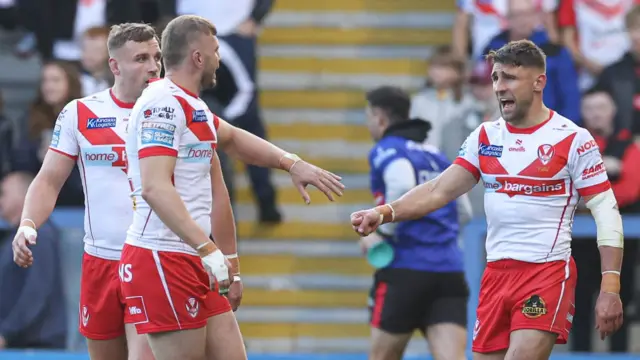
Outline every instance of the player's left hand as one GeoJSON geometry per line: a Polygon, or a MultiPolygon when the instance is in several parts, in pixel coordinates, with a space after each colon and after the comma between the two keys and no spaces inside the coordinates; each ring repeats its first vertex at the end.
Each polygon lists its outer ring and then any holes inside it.
{"type": "Polygon", "coordinates": [[[234,279],[234,282],[230,286],[227,294],[226,295],[232,308],[234,312],[238,309],[241,303],[243,294],[243,285],[241,280],[234,279]]]}
{"type": "Polygon", "coordinates": [[[595,309],[596,323],[596,328],[599,332],[602,340],[620,328],[623,322],[623,306],[619,295],[614,293],[600,292],[597,300],[595,309]]]}
{"type": "Polygon", "coordinates": [[[306,189],[306,185],[312,185],[325,194],[330,201],[334,201],[334,194],[341,196],[345,187],[340,181],[341,177],[302,160],[298,160],[291,168],[289,172],[293,183],[303,198],[306,204],[310,204],[310,197],[306,189]]]}

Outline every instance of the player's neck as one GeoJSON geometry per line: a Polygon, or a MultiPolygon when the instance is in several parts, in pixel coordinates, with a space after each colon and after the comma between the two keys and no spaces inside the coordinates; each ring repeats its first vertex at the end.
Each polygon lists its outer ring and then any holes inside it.
{"type": "Polygon", "coordinates": [[[165,77],[178,86],[184,90],[185,89],[193,94],[200,94],[200,77],[194,77],[193,75],[183,71],[177,70],[171,70],[167,71],[165,77]]]}
{"type": "Polygon", "coordinates": [[[111,90],[116,99],[124,103],[135,103],[138,97],[139,97],[139,93],[134,93],[131,91],[127,91],[126,87],[121,84],[117,81],[116,81],[111,90]]]}
{"type": "Polygon", "coordinates": [[[544,122],[549,119],[550,113],[551,110],[542,104],[538,106],[530,108],[528,115],[519,122],[517,123],[511,123],[510,125],[516,128],[520,128],[524,129],[534,127],[544,122]]]}

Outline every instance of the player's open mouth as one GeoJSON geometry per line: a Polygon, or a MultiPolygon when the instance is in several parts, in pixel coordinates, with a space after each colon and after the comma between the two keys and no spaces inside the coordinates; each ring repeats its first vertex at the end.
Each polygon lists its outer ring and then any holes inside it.
{"type": "Polygon", "coordinates": [[[515,102],[514,100],[506,99],[499,99],[501,107],[504,110],[513,110],[515,106],[515,102]]]}

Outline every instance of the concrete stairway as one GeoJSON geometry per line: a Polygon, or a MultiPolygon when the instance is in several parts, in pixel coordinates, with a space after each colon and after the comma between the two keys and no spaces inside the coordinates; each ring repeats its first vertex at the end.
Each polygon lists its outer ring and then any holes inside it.
{"type": "MultiPolygon", "coordinates": [[[[422,0],[330,0],[318,1],[278,0],[260,40],[260,73],[261,99],[271,141],[314,163],[343,176],[348,191],[335,203],[331,203],[315,190],[311,193],[312,205],[305,206],[285,173],[276,174],[274,179],[279,189],[279,198],[286,222],[273,228],[255,225],[255,209],[246,177],[240,174],[237,181],[240,188],[237,208],[245,289],[244,307],[237,313],[250,351],[366,351],[369,336],[367,303],[372,271],[361,256],[348,220],[352,211],[371,206],[372,198],[368,190],[367,153],[372,144],[364,121],[365,91],[375,86],[391,83],[413,91],[423,83],[432,46],[450,43],[454,1],[422,0]]],[[[425,352],[424,341],[413,341],[410,352],[425,352]]]]}

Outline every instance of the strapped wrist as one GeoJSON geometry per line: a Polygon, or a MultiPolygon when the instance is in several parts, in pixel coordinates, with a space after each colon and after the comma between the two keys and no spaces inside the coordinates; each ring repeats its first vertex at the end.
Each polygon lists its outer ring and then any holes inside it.
{"type": "Polygon", "coordinates": [[[219,249],[215,245],[212,241],[208,241],[204,243],[203,243],[196,247],[196,250],[201,258],[206,256],[214,252],[219,249]]]}
{"type": "Polygon", "coordinates": [[[611,272],[605,271],[602,276],[600,292],[619,294],[620,292],[620,275],[615,273],[616,272],[611,272]]]}
{"type": "Polygon", "coordinates": [[[395,211],[391,205],[389,204],[383,204],[385,205],[381,205],[374,208],[381,216],[382,220],[381,221],[381,225],[384,224],[393,222],[395,219],[395,211]]]}
{"type": "Polygon", "coordinates": [[[290,153],[286,153],[280,158],[279,163],[279,168],[288,172],[290,172],[294,165],[300,161],[301,161],[301,159],[298,155],[290,153]]]}

